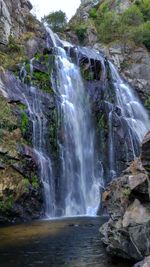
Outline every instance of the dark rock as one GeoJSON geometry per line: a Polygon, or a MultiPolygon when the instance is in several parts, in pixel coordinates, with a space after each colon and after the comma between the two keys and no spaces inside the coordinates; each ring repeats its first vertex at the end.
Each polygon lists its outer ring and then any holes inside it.
{"type": "Polygon", "coordinates": [[[141,158],[143,166],[149,171],[150,169],[150,131],[145,137],[142,144],[141,158]]]}
{"type": "MultiPolygon", "coordinates": [[[[111,219],[101,227],[100,231],[104,237],[102,239],[106,246],[109,254],[125,258],[136,261],[142,260],[142,259],[150,254],[150,209],[149,186],[149,180],[148,175],[146,171],[143,167],[139,158],[133,162],[124,172],[122,176],[112,181],[103,195],[103,201],[104,205],[111,217],[111,219]]],[[[148,135],[143,143],[143,147],[147,142],[147,145],[145,149],[142,147],[142,151],[146,153],[142,155],[147,155],[146,151],[148,150],[150,145],[148,135]]]]}
{"type": "Polygon", "coordinates": [[[145,257],[143,261],[137,263],[132,267],[149,267],[150,265],[150,256],[146,257],[145,257]]]}

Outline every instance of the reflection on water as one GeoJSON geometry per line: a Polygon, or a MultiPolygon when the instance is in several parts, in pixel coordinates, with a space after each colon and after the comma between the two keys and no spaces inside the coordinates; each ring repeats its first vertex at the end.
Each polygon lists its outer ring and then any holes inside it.
{"type": "Polygon", "coordinates": [[[79,217],[75,218],[47,221],[37,221],[30,224],[25,224],[6,227],[0,227],[0,267],[51,267],[122,267],[132,267],[129,263],[113,261],[107,256],[101,242],[98,230],[100,225],[105,220],[101,218],[89,218],[85,217],[83,218],[79,217]]]}

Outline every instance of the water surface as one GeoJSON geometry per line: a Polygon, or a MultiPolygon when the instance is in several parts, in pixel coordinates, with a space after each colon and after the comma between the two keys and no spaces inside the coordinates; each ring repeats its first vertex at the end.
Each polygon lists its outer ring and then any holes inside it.
{"type": "Polygon", "coordinates": [[[29,224],[25,224],[1,227],[0,230],[0,267],[51,267],[126,267],[130,267],[133,265],[120,260],[112,260],[106,255],[105,250],[100,239],[100,235],[98,231],[100,225],[104,220],[103,218],[85,217],[80,217],[76,218],[71,218],[47,221],[36,221],[29,224]]]}

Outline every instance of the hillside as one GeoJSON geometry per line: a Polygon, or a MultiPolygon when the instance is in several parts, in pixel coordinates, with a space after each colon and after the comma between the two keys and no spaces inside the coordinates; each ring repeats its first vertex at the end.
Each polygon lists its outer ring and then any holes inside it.
{"type": "Polygon", "coordinates": [[[87,1],[87,3],[81,5],[77,11],[76,15],[72,18],[67,29],[67,38],[74,42],[101,50],[117,67],[122,75],[130,84],[136,88],[146,108],[150,109],[150,97],[149,92],[150,82],[150,78],[149,74],[150,70],[150,51],[149,53],[150,45],[150,3],[148,0],[138,1],[106,1],[87,1]]]}

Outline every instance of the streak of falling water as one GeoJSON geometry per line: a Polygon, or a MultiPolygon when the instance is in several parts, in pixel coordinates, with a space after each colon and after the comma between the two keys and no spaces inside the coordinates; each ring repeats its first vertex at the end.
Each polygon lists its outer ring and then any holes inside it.
{"type": "MultiPolygon", "coordinates": [[[[121,112],[121,117],[123,118],[127,125],[127,129],[133,156],[133,158],[136,158],[139,154],[138,147],[139,145],[142,141],[146,133],[149,131],[150,127],[150,122],[148,114],[143,106],[140,102],[138,98],[134,93],[131,87],[123,81],[113,64],[110,61],[109,63],[112,77],[112,81],[114,86],[116,97],[116,105],[120,108],[121,112]]],[[[114,151],[115,149],[113,140],[112,119],[112,110],[109,115],[109,138],[110,140],[109,145],[110,171],[115,170],[115,166],[114,151]]],[[[113,177],[112,173],[111,172],[111,177],[113,177]]]]}
{"type": "Polygon", "coordinates": [[[57,79],[57,90],[61,96],[61,111],[63,119],[62,120],[62,128],[64,136],[64,143],[60,148],[63,161],[63,164],[61,181],[65,186],[62,199],[64,199],[63,208],[63,215],[67,216],[76,215],[95,215],[99,202],[99,198],[100,176],[99,179],[95,175],[94,129],[91,120],[91,113],[89,101],[81,78],[79,68],[72,63],[67,56],[63,48],[58,48],[56,57],[57,79]]]}
{"type": "Polygon", "coordinates": [[[53,80],[53,87],[59,95],[61,99],[61,104],[59,117],[61,117],[61,130],[63,137],[63,142],[58,141],[59,145],[61,162],[61,175],[59,183],[60,197],[61,201],[59,207],[60,215],[66,216],[83,215],[95,215],[99,204],[100,196],[101,176],[96,177],[95,172],[95,164],[96,166],[94,143],[95,134],[91,119],[91,110],[89,100],[81,78],[79,67],[72,63],[70,58],[67,55],[65,51],[62,47],[56,47],[56,42],[55,37],[52,33],[48,31],[55,47],[55,53],[56,71],[55,76],[58,78],[53,80]]]}
{"type": "Polygon", "coordinates": [[[40,175],[43,185],[44,189],[45,207],[45,215],[48,217],[54,217],[55,215],[55,197],[54,180],[51,162],[49,155],[47,153],[47,148],[46,137],[48,129],[48,121],[43,112],[42,105],[42,99],[40,99],[40,95],[36,92],[38,92],[36,88],[32,87],[30,87],[30,89],[32,93],[32,102],[29,102],[25,95],[24,96],[28,109],[31,122],[32,120],[33,132],[33,139],[32,141],[35,155],[37,159],[40,175]]]}
{"type": "MultiPolygon", "coordinates": [[[[27,108],[27,112],[29,116],[29,119],[32,125],[32,139],[33,153],[36,160],[38,164],[39,175],[43,184],[44,191],[45,209],[45,215],[48,217],[55,217],[55,195],[54,180],[51,161],[49,153],[47,149],[48,143],[47,145],[48,135],[48,127],[49,123],[47,118],[45,115],[45,108],[43,104],[43,101],[45,97],[49,99],[48,95],[45,96],[41,91],[36,88],[31,86],[27,86],[21,83],[14,78],[14,76],[10,74],[5,74],[8,84],[5,88],[6,92],[2,92],[5,97],[12,99],[15,101],[20,101],[25,104],[27,108]]],[[[24,70],[25,66],[23,64],[22,72],[25,73],[24,70]]]]}

